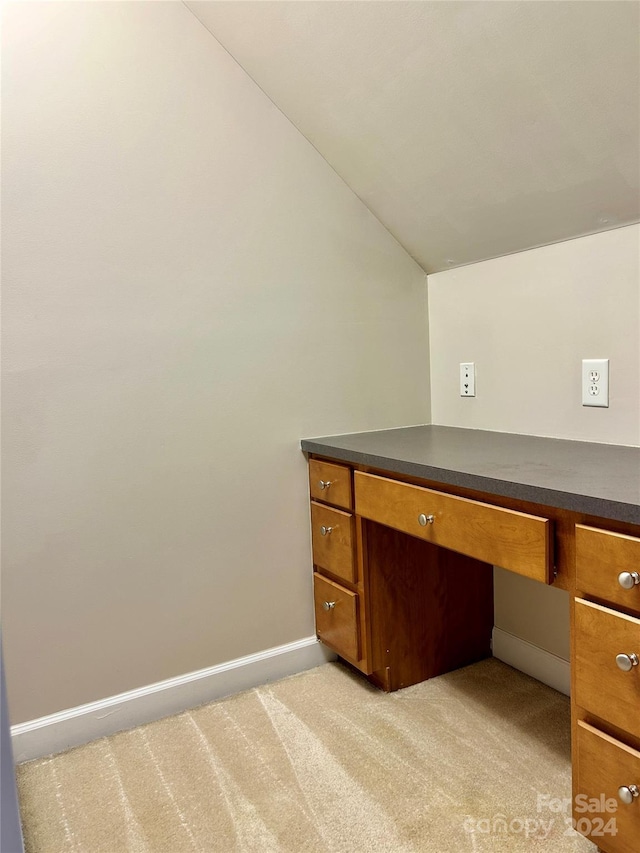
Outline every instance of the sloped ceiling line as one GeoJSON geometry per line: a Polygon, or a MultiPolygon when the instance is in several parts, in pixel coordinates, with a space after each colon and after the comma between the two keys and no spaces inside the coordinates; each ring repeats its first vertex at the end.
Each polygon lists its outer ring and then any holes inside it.
{"type": "MultiPolygon", "coordinates": [[[[188,2],[188,0],[182,0],[183,5],[189,10],[216,41],[222,49],[226,51],[231,58],[247,75],[271,102],[287,121],[293,125],[305,138],[308,142],[317,152],[337,176],[362,203],[369,211],[382,225],[398,243],[412,258],[418,265],[422,266],[418,260],[412,256],[407,247],[402,244],[397,235],[393,233],[385,223],[381,222],[378,215],[367,203],[366,199],[359,196],[347,182],[344,176],[337,171],[334,165],[327,161],[324,155],[295,123],[291,117],[285,114],[283,110],[241,64],[237,58],[222,44],[206,23],[199,15],[198,4],[188,2]]],[[[266,3],[272,0],[265,0],[266,3]]]]}
{"type": "Polygon", "coordinates": [[[391,0],[371,3],[325,0],[262,2],[188,0],[186,5],[403,246],[429,273],[640,221],[640,4],[623,0],[585,3],[471,0],[391,0]]]}

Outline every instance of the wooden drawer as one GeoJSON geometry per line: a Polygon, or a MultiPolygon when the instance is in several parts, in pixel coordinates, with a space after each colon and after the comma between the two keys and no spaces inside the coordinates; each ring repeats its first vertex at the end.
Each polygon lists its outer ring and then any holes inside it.
{"type": "Polygon", "coordinates": [[[359,661],[358,600],[358,595],[314,572],[314,593],[316,624],[318,637],[340,655],[355,662],[359,661]]]}
{"type": "MultiPolygon", "coordinates": [[[[619,576],[624,573],[640,573],[640,538],[611,532],[582,525],[576,525],[576,585],[578,589],[590,595],[630,608],[640,611],[640,584],[634,585],[629,589],[625,589],[619,582],[619,576]]],[[[620,580],[631,582],[629,576],[620,580]]]]}
{"type": "Polygon", "coordinates": [[[551,525],[548,519],[517,512],[360,472],[355,472],[355,492],[356,514],[452,550],[507,569],[545,583],[551,582],[553,570],[551,551],[551,525]]]}
{"type": "Polygon", "coordinates": [[[309,463],[309,470],[310,492],[312,498],[346,509],[351,510],[353,505],[351,482],[351,471],[348,467],[312,459],[309,463]]]}
{"type": "Polygon", "coordinates": [[[351,515],[340,510],[327,507],[312,501],[311,508],[313,564],[349,582],[356,582],[356,572],[353,543],[354,538],[353,531],[354,520],[351,515]]]}
{"type": "Polygon", "coordinates": [[[576,754],[574,758],[575,827],[596,844],[613,853],[638,853],[640,841],[640,796],[627,805],[619,796],[619,789],[623,786],[627,787],[634,785],[640,789],[640,753],[603,733],[582,721],[577,722],[576,754]],[[594,804],[596,800],[605,805],[607,800],[615,800],[617,805],[609,803],[610,811],[600,808],[596,811],[586,810],[589,803],[594,804]],[[609,825],[611,829],[615,829],[616,835],[601,831],[611,818],[616,822],[609,825]]]}
{"type": "Polygon", "coordinates": [[[616,657],[621,654],[640,656],[640,620],[581,599],[575,599],[575,700],[577,705],[622,729],[640,738],[640,665],[631,666],[630,671],[621,671],[616,662],[616,657]]]}

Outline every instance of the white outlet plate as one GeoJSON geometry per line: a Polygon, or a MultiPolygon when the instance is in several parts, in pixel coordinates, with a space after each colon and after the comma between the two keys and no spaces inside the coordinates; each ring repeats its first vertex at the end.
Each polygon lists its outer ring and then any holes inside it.
{"type": "Polygon", "coordinates": [[[582,359],[582,405],[593,407],[609,407],[609,359],[582,359]]]}
{"type": "Polygon", "coordinates": [[[475,363],[471,362],[472,363],[460,363],[460,397],[476,397],[475,384],[475,363]]]}

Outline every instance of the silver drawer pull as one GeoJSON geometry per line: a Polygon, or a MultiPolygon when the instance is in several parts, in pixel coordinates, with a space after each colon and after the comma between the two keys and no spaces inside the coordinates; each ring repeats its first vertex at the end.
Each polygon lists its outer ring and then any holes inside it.
{"type": "Polygon", "coordinates": [[[621,588],[629,590],[633,589],[635,585],[640,585],[640,573],[636,572],[623,572],[618,575],[618,582],[621,588]]]}
{"type": "Polygon", "coordinates": [[[435,520],[434,515],[430,514],[429,515],[423,514],[418,515],[418,521],[421,526],[425,526],[428,524],[433,524],[435,520]]]}
{"type": "Polygon", "coordinates": [[[640,796],[640,792],[639,787],[633,784],[628,786],[623,786],[618,789],[618,796],[621,801],[626,804],[632,804],[634,800],[640,796]]]}
{"type": "Polygon", "coordinates": [[[640,661],[637,654],[632,653],[630,654],[618,654],[616,657],[616,663],[619,669],[625,672],[631,671],[633,667],[639,666],[640,661]]]}
{"type": "Polygon", "coordinates": [[[324,601],[322,605],[325,611],[329,611],[335,608],[336,602],[334,601],[324,601]]]}
{"type": "Polygon", "coordinates": [[[334,529],[333,527],[329,526],[321,526],[320,528],[320,532],[322,536],[326,536],[331,534],[334,529]]]}
{"type": "Polygon", "coordinates": [[[328,481],[320,480],[319,482],[319,486],[321,490],[325,490],[329,488],[332,484],[332,481],[328,481]]]}

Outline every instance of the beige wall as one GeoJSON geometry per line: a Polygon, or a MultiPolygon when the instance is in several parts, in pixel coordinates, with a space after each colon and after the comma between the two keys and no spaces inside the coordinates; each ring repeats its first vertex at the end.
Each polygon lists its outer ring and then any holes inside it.
{"type": "MultiPolygon", "coordinates": [[[[433,423],[610,443],[640,445],[640,226],[630,226],[600,234],[581,238],[429,276],[429,302],[433,423]],[[606,409],[581,407],[580,376],[581,359],[589,357],[610,358],[610,407],[606,409]],[[477,368],[477,397],[465,400],[458,395],[458,364],[463,361],[475,361],[477,368]]],[[[546,589],[507,572],[496,570],[496,626],[563,657],[568,658],[568,596],[562,591],[546,589]]]]}
{"type": "Polygon", "coordinates": [[[495,566],[494,571],[494,623],[496,627],[568,661],[570,656],[569,627],[569,594],[563,590],[550,588],[540,583],[495,566]]]}
{"type": "Polygon", "coordinates": [[[635,225],[495,259],[428,276],[432,369],[432,413],[433,423],[608,443],[640,445],[640,226],[635,225]],[[580,371],[582,358],[610,358],[610,405],[609,409],[581,407],[580,371]],[[475,361],[477,373],[477,398],[460,398],[458,391],[458,364],[464,361],[475,361]]]}
{"type": "Polygon", "coordinates": [[[327,165],[181,3],[17,3],[5,10],[3,86],[4,353],[4,490],[3,630],[13,722],[19,722],[307,636],[313,631],[305,462],[299,448],[300,437],[429,422],[429,381],[425,275],[327,165]]]}

